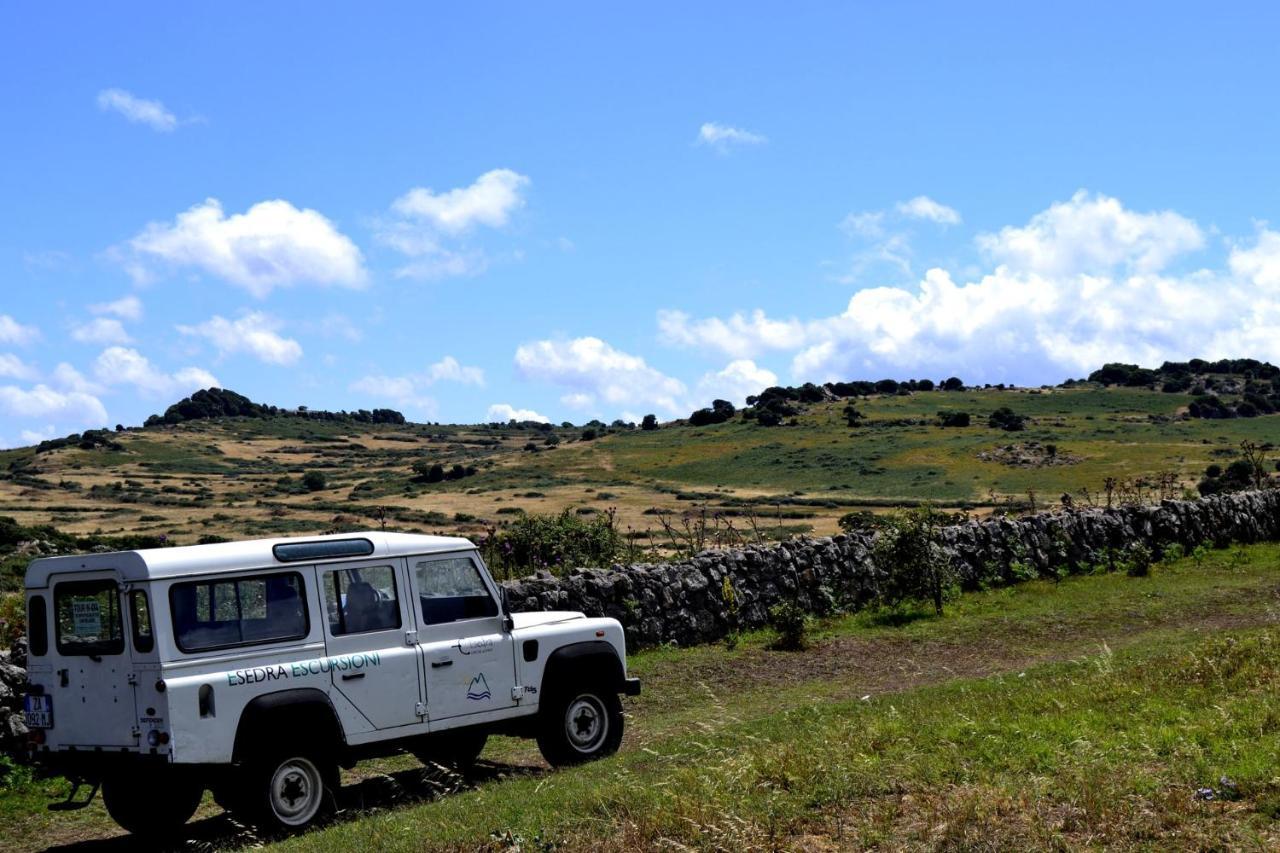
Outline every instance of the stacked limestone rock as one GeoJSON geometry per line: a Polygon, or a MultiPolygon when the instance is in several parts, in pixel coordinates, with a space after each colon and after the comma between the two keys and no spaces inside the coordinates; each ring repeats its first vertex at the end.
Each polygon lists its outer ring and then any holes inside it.
{"type": "MultiPolygon", "coordinates": [[[[506,584],[514,610],[573,610],[616,618],[626,627],[629,642],[635,647],[672,642],[683,646],[716,640],[733,631],[766,625],[769,607],[789,599],[816,613],[824,613],[834,601],[855,610],[875,596],[879,580],[871,555],[872,537],[862,533],[828,538],[797,540],[777,545],[708,551],[677,563],[616,566],[611,569],[576,569],[559,579],[546,572],[506,584]],[[728,577],[739,606],[735,616],[724,594],[724,579],[728,577]]],[[[1157,554],[1173,543],[1189,549],[1197,545],[1280,540],[1280,489],[1215,496],[1194,501],[1166,501],[1157,506],[1086,509],[1043,514],[1021,519],[997,518],[974,520],[941,530],[940,541],[952,555],[963,586],[974,589],[983,582],[1012,581],[1011,563],[1020,562],[1041,571],[1085,567],[1104,561],[1109,554],[1140,544],[1157,554]]]]}
{"type": "Polygon", "coordinates": [[[22,707],[26,681],[26,639],[20,639],[11,650],[0,650],[0,754],[19,756],[25,754],[27,729],[23,721],[22,707]]]}

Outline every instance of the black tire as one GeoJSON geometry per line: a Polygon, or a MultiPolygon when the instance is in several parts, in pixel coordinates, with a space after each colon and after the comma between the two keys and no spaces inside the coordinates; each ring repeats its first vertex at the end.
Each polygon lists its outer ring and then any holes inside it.
{"type": "Polygon", "coordinates": [[[312,753],[291,750],[275,752],[247,764],[240,778],[243,787],[223,798],[236,816],[268,835],[298,831],[328,816],[336,807],[339,775],[336,761],[322,753],[312,753]]]}
{"type": "Polygon", "coordinates": [[[169,839],[177,835],[199,806],[204,788],[192,778],[174,773],[149,774],[137,773],[106,777],[102,783],[102,799],[107,812],[116,823],[132,835],[151,840],[169,839]]]}
{"type": "Polygon", "coordinates": [[[488,738],[487,732],[464,729],[456,729],[424,737],[410,750],[417,760],[427,767],[438,765],[464,773],[473,767],[483,750],[488,738]]]}
{"type": "Polygon", "coordinates": [[[621,702],[616,692],[596,685],[567,690],[558,690],[544,700],[539,714],[537,742],[543,757],[554,767],[576,765],[616,753],[622,739],[624,726],[621,702]]]}

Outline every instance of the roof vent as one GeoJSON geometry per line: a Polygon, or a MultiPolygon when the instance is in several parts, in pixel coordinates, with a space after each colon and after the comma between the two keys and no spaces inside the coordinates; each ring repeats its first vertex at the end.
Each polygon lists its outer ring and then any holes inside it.
{"type": "Polygon", "coordinates": [[[296,562],[347,557],[370,556],[374,551],[373,542],[364,538],[355,538],[351,539],[329,540],[280,544],[273,545],[273,555],[279,562],[296,562]]]}

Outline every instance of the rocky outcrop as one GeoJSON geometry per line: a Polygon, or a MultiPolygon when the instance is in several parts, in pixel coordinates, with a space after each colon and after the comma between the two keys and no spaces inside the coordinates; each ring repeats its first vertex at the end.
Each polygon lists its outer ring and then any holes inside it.
{"type": "Polygon", "coordinates": [[[0,650],[0,754],[18,756],[24,753],[27,729],[23,721],[22,705],[26,682],[26,639],[20,639],[10,650],[0,650]]]}
{"type": "MultiPolygon", "coordinates": [[[[514,610],[574,610],[616,618],[626,627],[629,643],[636,647],[666,643],[689,645],[717,640],[733,631],[765,626],[769,608],[785,600],[796,600],[805,608],[821,615],[836,606],[856,610],[875,597],[881,580],[871,556],[873,535],[858,533],[825,538],[795,540],[776,545],[707,551],[677,563],[616,566],[610,569],[576,569],[561,578],[544,573],[505,584],[514,610]]],[[[1062,511],[1021,518],[988,518],[941,529],[940,538],[965,588],[1011,581],[1031,567],[1040,572],[1077,570],[1103,562],[1136,543],[1158,554],[1174,543],[1188,550],[1198,545],[1280,540],[1280,489],[1213,496],[1193,501],[1165,501],[1157,505],[1062,511]]]]}

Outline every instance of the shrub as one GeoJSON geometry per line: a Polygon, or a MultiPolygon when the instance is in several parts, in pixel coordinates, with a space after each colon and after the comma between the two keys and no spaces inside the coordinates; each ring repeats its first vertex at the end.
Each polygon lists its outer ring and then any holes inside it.
{"type": "Polygon", "coordinates": [[[793,601],[786,601],[773,606],[769,610],[770,624],[777,634],[771,648],[788,651],[799,651],[808,647],[808,631],[810,624],[810,617],[799,604],[793,601]]]}
{"type": "MultiPolygon", "coordinates": [[[[630,555],[626,541],[615,525],[615,513],[611,510],[588,517],[579,516],[570,508],[558,514],[522,513],[508,525],[489,534],[481,544],[486,563],[504,576],[544,569],[554,572],[577,566],[608,566],[630,555]]],[[[502,508],[500,513],[513,508],[502,508]]]]}
{"type": "Polygon", "coordinates": [[[938,422],[941,427],[948,428],[954,428],[969,427],[971,423],[971,418],[969,413],[965,412],[943,411],[938,411],[938,422]]]}
{"type": "Polygon", "coordinates": [[[5,593],[0,595],[0,648],[11,648],[17,640],[26,635],[26,620],[24,595],[20,593],[5,593]]]}
{"type": "Polygon", "coordinates": [[[965,390],[965,385],[961,379],[953,376],[946,379],[942,384],[942,389],[945,391],[961,391],[965,390]]]}
{"type": "Polygon", "coordinates": [[[1008,407],[1001,407],[992,412],[988,419],[988,425],[992,428],[996,428],[1008,431],[1019,431],[1025,429],[1027,418],[1016,413],[1008,407]]]}
{"type": "Polygon", "coordinates": [[[1153,556],[1150,548],[1140,543],[1133,543],[1126,549],[1124,563],[1126,574],[1131,577],[1147,577],[1150,573],[1153,561],[1153,556]]]}
{"type": "Polygon", "coordinates": [[[852,427],[857,427],[865,416],[859,411],[854,403],[850,402],[843,408],[843,414],[846,420],[847,426],[852,427]]]}
{"type": "Polygon", "coordinates": [[[581,436],[581,441],[591,441],[597,438],[597,431],[593,428],[583,429],[581,436]]]}
{"type": "Polygon", "coordinates": [[[323,473],[318,471],[310,471],[303,475],[302,482],[303,486],[310,492],[317,492],[325,489],[327,484],[326,479],[323,473]]]}
{"type": "Polygon", "coordinates": [[[642,420],[641,425],[641,429],[646,431],[658,429],[658,424],[656,416],[653,414],[646,414],[642,420]]]}
{"type": "Polygon", "coordinates": [[[724,400],[717,399],[713,401],[712,406],[695,411],[689,417],[690,424],[694,426],[704,426],[726,422],[734,416],[736,410],[732,404],[724,400]]]}
{"type": "Polygon", "coordinates": [[[955,575],[949,555],[936,541],[936,531],[940,521],[939,516],[930,505],[922,505],[916,509],[900,511],[883,519],[881,530],[873,549],[873,558],[881,574],[880,602],[894,609],[909,601],[932,601],[936,614],[942,615],[945,594],[955,581],[955,575]]]}

